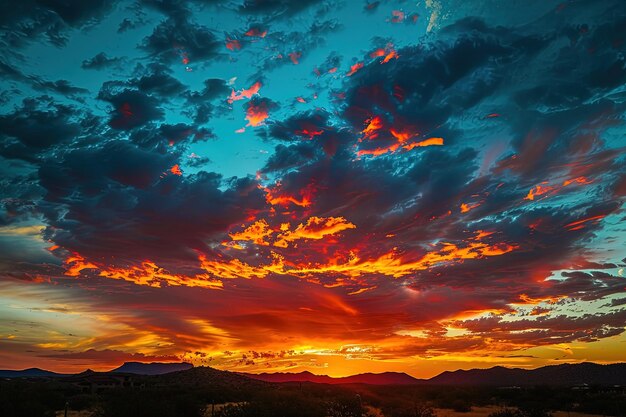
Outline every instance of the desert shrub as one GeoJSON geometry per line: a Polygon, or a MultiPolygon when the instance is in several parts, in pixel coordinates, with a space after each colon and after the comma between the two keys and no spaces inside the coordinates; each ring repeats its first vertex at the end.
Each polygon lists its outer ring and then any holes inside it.
{"type": "Polygon", "coordinates": [[[385,416],[396,417],[437,417],[432,407],[426,404],[422,403],[415,403],[411,405],[397,406],[393,406],[385,408],[384,411],[385,416]]]}
{"type": "Polygon", "coordinates": [[[153,390],[136,390],[121,389],[108,391],[102,401],[101,417],[200,417],[206,404],[201,403],[198,398],[188,393],[177,391],[153,390]]]}
{"type": "Polygon", "coordinates": [[[499,410],[494,412],[493,412],[488,415],[488,417],[521,417],[520,414],[519,410],[510,408],[503,408],[499,410]]]}
{"type": "Polygon", "coordinates": [[[71,410],[82,410],[92,408],[97,402],[97,396],[90,394],[77,394],[69,397],[67,401],[71,410]]]}
{"type": "Polygon", "coordinates": [[[55,410],[61,409],[65,403],[62,394],[49,388],[45,383],[33,383],[26,381],[12,381],[5,383],[0,383],[0,416],[5,417],[53,417],[55,414],[55,410]]]}
{"type": "Polygon", "coordinates": [[[242,404],[225,406],[221,411],[215,413],[217,417],[324,417],[327,415],[324,401],[321,398],[304,394],[298,391],[273,391],[269,390],[255,393],[254,397],[242,404]]]}
{"type": "Polygon", "coordinates": [[[215,417],[247,417],[253,415],[248,404],[229,404],[214,413],[215,417]]]}
{"type": "Polygon", "coordinates": [[[471,403],[463,399],[454,399],[450,405],[450,408],[457,412],[469,412],[472,410],[471,403]]]}
{"type": "Polygon", "coordinates": [[[526,408],[518,409],[508,408],[504,408],[490,414],[488,417],[551,417],[551,414],[547,410],[540,408],[526,408]]]}
{"type": "Polygon", "coordinates": [[[326,415],[329,417],[360,417],[364,415],[365,411],[362,406],[360,398],[355,396],[344,396],[333,400],[328,403],[326,415]]]}

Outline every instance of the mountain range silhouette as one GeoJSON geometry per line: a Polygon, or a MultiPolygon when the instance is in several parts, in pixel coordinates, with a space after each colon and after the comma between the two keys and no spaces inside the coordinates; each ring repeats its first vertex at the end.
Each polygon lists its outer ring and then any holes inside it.
{"type": "Polygon", "coordinates": [[[419,379],[402,372],[365,373],[336,378],[325,375],[316,375],[307,371],[296,373],[263,373],[257,374],[223,371],[207,367],[194,367],[189,363],[158,363],[127,362],[108,372],[95,372],[87,370],[78,374],[63,374],[37,368],[32,368],[21,370],[0,370],[0,378],[60,378],[70,376],[96,374],[130,374],[152,376],[170,374],[178,379],[192,379],[208,373],[215,378],[231,378],[244,377],[254,380],[276,383],[299,382],[330,384],[408,385],[486,385],[509,386],[539,385],[626,385],[626,363],[618,363],[605,365],[587,362],[575,364],[565,364],[546,366],[534,369],[509,368],[498,366],[487,369],[479,369],[446,371],[430,379],[419,379]]]}

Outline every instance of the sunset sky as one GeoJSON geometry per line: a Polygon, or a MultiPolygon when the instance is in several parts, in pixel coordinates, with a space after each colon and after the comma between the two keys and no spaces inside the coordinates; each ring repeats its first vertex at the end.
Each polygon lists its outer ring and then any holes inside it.
{"type": "Polygon", "coordinates": [[[0,5],[0,370],[38,367],[61,372],[113,369],[125,361],[185,361],[239,372],[303,372],[341,376],[364,372],[397,371],[428,378],[446,370],[502,366],[527,367],[586,361],[605,363],[626,361],[626,7],[622,0],[424,0],[420,1],[308,0],[23,0],[0,5]]]}

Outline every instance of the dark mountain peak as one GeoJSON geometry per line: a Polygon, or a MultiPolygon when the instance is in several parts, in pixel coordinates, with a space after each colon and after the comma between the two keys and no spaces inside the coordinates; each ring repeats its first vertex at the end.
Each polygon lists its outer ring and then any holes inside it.
{"type": "Polygon", "coordinates": [[[250,378],[247,374],[242,374],[234,372],[220,370],[206,366],[200,366],[184,370],[172,372],[166,374],[154,376],[158,381],[167,384],[200,386],[205,385],[214,387],[217,386],[235,386],[239,388],[246,386],[257,386],[265,384],[264,382],[250,378]]]}
{"type": "Polygon", "coordinates": [[[110,371],[116,373],[128,373],[144,375],[157,375],[186,370],[193,368],[193,364],[184,362],[176,363],[172,363],[154,362],[150,363],[134,362],[125,362],[123,365],[110,371]]]}
{"type": "Polygon", "coordinates": [[[349,377],[341,378],[352,383],[362,383],[374,385],[408,385],[422,382],[422,380],[417,379],[405,373],[399,372],[384,372],[380,373],[365,373],[356,375],[349,377]]]}

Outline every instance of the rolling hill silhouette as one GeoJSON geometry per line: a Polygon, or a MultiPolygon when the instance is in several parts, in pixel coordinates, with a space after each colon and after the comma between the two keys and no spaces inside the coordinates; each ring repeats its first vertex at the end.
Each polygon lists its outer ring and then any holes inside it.
{"type": "Polygon", "coordinates": [[[382,385],[408,385],[425,382],[417,379],[405,373],[392,372],[376,373],[365,373],[344,377],[336,378],[325,375],[316,375],[307,371],[297,373],[272,373],[250,374],[242,374],[251,378],[269,382],[307,382],[331,384],[359,384],[382,385]]]}
{"type": "Polygon", "coordinates": [[[134,362],[125,362],[123,365],[110,371],[110,372],[115,373],[115,372],[136,374],[141,375],[158,375],[172,372],[188,370],[193,368],[193,364],[184,362],[178,363],[168,363],[154,362],[150,363],[134,362]]]}
{"type": "Polygon", "coordinates": [[[49,371],[38,368],[29,368],[22,370],[0,370],[0,378],[10,378],[27,377],[31,378],[48,377],[58,377],[67,376],[70,374],[62,374],[49,371]]]}
{"type": "Polygon", "coordinates": [[[497,385],[501,386],[512,385],[577,385],[581,384],[620,385],[626,385],[626,363],[604,365],[586,362],[577,364],[566,364],[547,366],[531,370],[515,368],[507,368],[499,366],[488,369],[459,370],[451,372],[447,371],[428,380],[429,384],[444,385],[497,385]]]}

